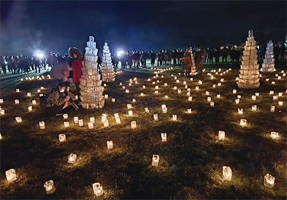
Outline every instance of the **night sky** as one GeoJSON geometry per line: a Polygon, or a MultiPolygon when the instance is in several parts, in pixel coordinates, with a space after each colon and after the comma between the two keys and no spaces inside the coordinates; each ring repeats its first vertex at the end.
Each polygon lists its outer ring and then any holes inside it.
{"type": "Polygon", "coordinates": [[[161,49],[171,50],[175,48],[185,48],[191,46],[206,46],[215,47],[219,45],[234,44],[238,45],[246,40],[248,30],[253,29],[256,42],[264,43],[270,39],[276,42],[284,41],[286,33],[286,1],[280,1],[182,1],[1,1],[1,55],[8,55],[24,54],[31,55],[35,49],[41,49],[47,53],[51,51],[55,52],[66,53],[69,47],[74,46],[82,51],[89,35],[93,35],[97,43],[97,48],[101,51],[105,41],[109,44],[111,51],[124,50],[153,50],[157,51],[161,49]]]}

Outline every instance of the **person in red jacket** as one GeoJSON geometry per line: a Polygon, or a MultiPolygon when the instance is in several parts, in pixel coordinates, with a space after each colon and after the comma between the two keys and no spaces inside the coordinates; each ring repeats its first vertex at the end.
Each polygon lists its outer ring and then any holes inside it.
{"type": "Polygon", "coordinates": [[[78,95],[80,94],[80,90],[79,86],[80,82],[80,79],[82,75],[82,70],[83,66],[82,61],[82,55],[80,51],[76,48],[74,47],[70,47],[68,51],[71,58],[69,63],[70,67],[69,70],[73,72],[71,73],[70,74],[70,78],[72,78],[73,82],[74,83],[76,87],[76,92],[74,93],[78,95]]]}

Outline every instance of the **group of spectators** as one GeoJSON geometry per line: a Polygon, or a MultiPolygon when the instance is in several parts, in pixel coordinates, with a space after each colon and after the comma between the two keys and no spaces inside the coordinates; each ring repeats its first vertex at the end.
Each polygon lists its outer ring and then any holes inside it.
{"type": "Polygon", "coordinates": [[[15,74],[28,73],[31,71],[35,71],[35,73],[40,73],[41,69],[42,68],[46,69],[46,66],[44,60],[42,60],[36,56],[26,56],[21,55],[17,56],[1,56],[0,59],[1,64],[0,69],[0,74],[5,74],[9,72],[15,74]]]}

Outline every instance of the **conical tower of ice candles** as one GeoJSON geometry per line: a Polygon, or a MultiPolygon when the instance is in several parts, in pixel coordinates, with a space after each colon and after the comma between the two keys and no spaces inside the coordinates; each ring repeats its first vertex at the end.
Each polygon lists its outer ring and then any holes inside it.
{"type": "Polygon", "coordinates": [[[114,82],[115,80],[115,74],[114,69],[112,64],[111,55],[109,51],[109,48],[106,42],[103,47],[102,67],[102,78],[103,82],[114,82]]]}
{"type": "Polygon", "coordinates": [[[94,42],[94,38],[93,36],[89,36],[89,41],[87,42],[87,46],[85,49],[85,61],[84,66],[82,69],[83,74],[81,77],[80,81],[80,85],[81,91],[80,90],[81,96],[81,104],[83,108],[88,109],[101,108],[104,106],[105,100],[103,96],[103,94],[104,88],[101,86],[102,82],[100,76],[98,72],[97,63],[98,55],[97,57],[98,50],[96,47],[96,42],[94,42]]]}
{"type": "Polygon", "coordinates": [[[247,88],[245,89],[253,88],[257,88],[260,86],[259,79],[259,64],[257,64],[258,60],[257,59],[256,42],[254,39],[252,30],[250,30],[249,33],[243,53],[241,67],[239,76],[239,80],[237,83],[239,88],[247,88]]]}
{"type": "Polygon", "coordinates": [[[191,57],[192,63],[190,75],[193,76],[195,76],[197,74],[196,69],[195,62],[194,61],[194,57],[192,52],[192,48],[190,46],[191,57]]]}
{"type": "Polygon", "coordinates": [[[272,72],[276,71],[275,66],[274,68],[275,64],[275,62],[273,47],[274,49],[272,41],[268,41],[270,42],[268,43],[266,48],[265,59],[264,58],[261,70],[263,72],[272,72]]]}

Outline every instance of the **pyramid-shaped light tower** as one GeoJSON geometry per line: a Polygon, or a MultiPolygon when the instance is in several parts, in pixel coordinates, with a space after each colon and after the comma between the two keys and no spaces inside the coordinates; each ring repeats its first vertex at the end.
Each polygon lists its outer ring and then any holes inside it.
{"type": "Polygon", "coordinates": [[[106,42],[103,47],[102,67],[102,78],[103,82],[114,82],[115,80],[115,74],[112,62],[111,55],[108,46],[106,42]]]}
{"type": "Polygon", "coordinates": [[[84,109],[88,109],[101,108],[104,106],[105,100],[103,96],[103,93],[104,89],[101,85],[102,83],[101,78],[98,72],[97,64],[98,55],[97,57],[98,50],[96,47],[96,42],[94,42],[94,38],[93,36],[89,36],[89,41],[87,42],[87,46],[85,49],[85,59],[84,66],[82,69],[83,75],[82,75],[80,80],[81,96],[81,104],[84,109]]]}
{"type": "Polygon", "coordinates": [[[263,72],[272,72],[276,71],[275,66],[274,68],[275,64],[274,52],[273,47],[274,49],[272,41],[269,41],[269,43],[267,43],[266,51],[265,56],[265,60],[264,58],[261,70],[263,72]]]}
{"type": "Polygon", "coordinates": [[[259,77],[259,64],[257,64],[258,60],[257,59],[256,42],[254,39],[252,30],[249,30],[247,39],[246,44],[244,48],[242,59],[240,72],[239,76],[239,80],[237,83],[239,88],[247,88],[245,89],[257,88],[260,86],[259,77]]]}
{"type": "Polygon", "coordinates": [[[195,61],[194,63],[194,58],[192,50],[192,47],[190,47],[190,50],[192,63],[190,75],[193,76],[195,76],[197,74],[196,70],[195,61]]]}

